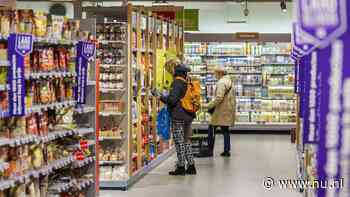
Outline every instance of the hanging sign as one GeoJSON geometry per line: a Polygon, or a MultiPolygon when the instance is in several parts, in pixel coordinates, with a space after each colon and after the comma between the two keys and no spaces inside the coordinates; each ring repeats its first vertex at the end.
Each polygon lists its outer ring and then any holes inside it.
{"type": "Polygon", "coordinates": [[[312,41],[312,38],[307,34],[306,34],[302,31],[301,30],[300,24],[295,22],[294,24],[293,22],[293,32],[292,36],[293,48],[302,56],[310,54],[311,52],[315,50],[316,46],[312,41]]]}
{"type": "Polygon", "coordinates": [[[304,142],[307,143],[316,143],[318,140],[318,136],[316,130],[316,116],[319,114],[316,114],[316,104],[317,84],[317,52],[315,51],[311,53],[310,67],[310,71],[308,80],[309,80],[308,90],[307,95],[308,93],[308,113],[306,118],[307,120],[308,132],[305,136],[304,142]]]}
{"type": "Polygon", "coordinates": [[[347,10],[346,8],[347,0],[297,0],[296,6],[298,21],[300,24],[301,29],[306,35],[312,39],[312,43],[315,43],[324,47],[330,44],[334,40],[346,32],[347,28],[347,18],[346,14],[347,10]]]}
{"type": "Polygon", "coordinates": [[[8,41],[8,58],[10,65],[8,72],[8,78],[9,88],[8,92],[9,96],[9,111],[10,115],[15,116],[21,116],[25,115],[25,79],[24,72],[25,56],[32,52],[33,48],[33,39],[32,35],[26,34],[10,34],[8,41]]]}
{"type": "Polygon", "coordinates": [[[308,142],[309,128],[309,98],[310,84],[311,76],[310,78],[311,69],[311,65],[310,67],[311,61],[310,55],[308,55],[303,57],[304,61],[302,66],[304,67],[303,72],[304,72],[302,77],[303,77],[302,97],[301,107],[303,122],[303,142],[306,143],[308,142]]]}
{"type": "MultiPolygon", "coordinates": [[[[318,55],[317,84],[317,95],[316,110],[319,115],[316,119],[317,125],[317,132],[319,135],[319,141],[317,157],[317,162],[318,180],[325,180],[332,183],[337,182],[336,187],[331,189],[327,188],[317,188],[317,197],[333,197],[331,196],[344,197],[349,196],[350,162],[350,113],[350,106],[349,102],[350,96],[349,92],[350,82],[350,68],[349,70],[350,59],[347,53],[350,48],[348,44],[350,41],[350,33],[345,27],[346,32],[342,36],[333,38],[331,45],[321,50],[318,55]]],[[[346,27],[349,25],[350,13],[346,13],[350,5],[343,1],[336,1],[338,10],[345,12],[337,16],[338,22],[343,21],[347,22],[346,27]]],[[[333,1],[328,0],[328,6],[334,6],[333,1]]]]}
{"type": "Polygon", "coordinates": [[[95,43],[79,41],[77,45],[77,50],[76,71],[76,78],[77,84],[75,88],[75,99],[77,102],[77,104],[85,104],[86,102],[86,92],[88,77],[88,64],[90,60],[94,57],[96,48],[95,43]]]}

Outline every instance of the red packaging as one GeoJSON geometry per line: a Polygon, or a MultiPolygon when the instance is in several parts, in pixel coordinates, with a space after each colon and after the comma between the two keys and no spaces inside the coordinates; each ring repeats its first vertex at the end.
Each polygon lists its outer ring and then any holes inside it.
{"type": "Polygon", "coordinates": [[[31,115],[26,118],[26,133],[29,135],[39,135],[37,121],[36,115],[34,114],[31,115]]]}

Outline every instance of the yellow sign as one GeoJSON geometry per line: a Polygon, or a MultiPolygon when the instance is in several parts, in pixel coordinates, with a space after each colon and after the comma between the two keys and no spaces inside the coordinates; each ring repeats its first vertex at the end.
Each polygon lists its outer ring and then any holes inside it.
{"type": "Polygon", "coordinates": [[[166,68],[165,65],[166,61],[172,58],[176,58],[176,52],[172,50],[166,51],[161,49],[157,49],[156,55],[157,59],[156,74],[156,88],[159,90],[169,90],[172,84],[173,80],[173,75],[169,69],[173,69],[171,68],[166,68]]]}

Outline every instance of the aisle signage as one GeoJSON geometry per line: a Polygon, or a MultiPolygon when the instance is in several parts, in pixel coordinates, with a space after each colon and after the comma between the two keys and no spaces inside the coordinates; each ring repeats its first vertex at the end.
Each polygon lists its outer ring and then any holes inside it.
{"type": "Polygon", "coordinates": [[[312,39],[309,35],[302,31],[301,30],[300,24],[295,22],[294,24],[293,22],[293,28],[292,41],[294,50],[300,52],[298,53],[302,56],[310,54],[311,52],[315,50],[316,46],[312,41],[312,39]]]}
{"type": "Polygon", "coordinates": [[[312,42],[323,47],[327,46],[334,40],[346,32],[347,28],[347,24],[346,7],[347,0],[298,0],[296,6],[297,11],[298,15],[298,21],[300,24],[301,29],[306,35],[312,39],[312,42]]]}
{"type": "Polygon", "coordinates": [[[96,48],[95,44],[90,42],[84,42],[80,41],[77,45],[77,54],[76,71],[77,75],[76,77],[77,85],[75,89],[75,98],[77,102],[77,104],[85,104],[86,102],[86,92],[88,77],[88,64],[90,60],[94,57],[96,48]]]}
{"type": "Polygon", "coordinates": [[[8,78],[9,88],[8,92],[9,96],[9,111],[10,115],[15,116],[25,116],[25,78],[24,74],[25,70],[24,71],[25,65],[25,57],[31,53],[33,49],[33,39],[32,35],[26,34],[10,34],[8,41],[8,58],[10,65],[8,72],[8,78]]]}
{"type": "Polygon", "coordinates": [[[316,143],[318,140],[318,134],[316,131],[316,116],[319,114],[316,114],[316,105],[317,83],[317,53],[315,50],[311,55],[311,62],[310,68],[311,66],[309,77],[310,75],[309,82],[309,88],[307,94],[309,95],[308,104],[308,118],[307,116],[308,122],[308,132],[304,142],[307,143],[316,143]]]}

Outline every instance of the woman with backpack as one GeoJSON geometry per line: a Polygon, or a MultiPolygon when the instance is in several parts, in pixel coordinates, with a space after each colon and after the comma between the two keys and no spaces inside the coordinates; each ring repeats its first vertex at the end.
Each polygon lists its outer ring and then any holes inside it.
{"type": "Polygon", "coordinates": [[[235,98],[235,91],[234,87],[233,78],[227,74],[224,68],[220,67],[216,67],[214,70],[215,77],[218,81],[216,84],[216,89],[214,99],[205,106],[208,110],[208,112],[212,113],[208,131],[208,136],[209,156],[213,156],[214,147],[215,141],[215,132],[219,126],[224,136],[224,151],[220,156],[226,157],[230,157],[230,150],[231,148],[229,127],[233,125],[235,120],[236,103],[235,98]]]}
{"type": "Polygon", "coordinates": [[[171,86],[169,94],[160,96],[161,101],[166,104],[170,112],[171,116],[172,128],[171,130],[172,132],[178,159],[176,167],[174,171],[169,172],[169,175],[174,175],[174,176],[187,174],[194,175],[196,174],[195,164],[190,138],[192,134],[191,126],[192,122],[195,117],[195,113],[191,113],[185,110],[182,104],[181,100],[185,95],[188,87],[187,78],[187,74],[191,70],[184,65],[182,65],[178,60],[176,61],[173,60],[166,63],[169,64],[174,64],[174,80],[171,86]],[[187,169],[185,168],[187,163],[187,169]]]}

